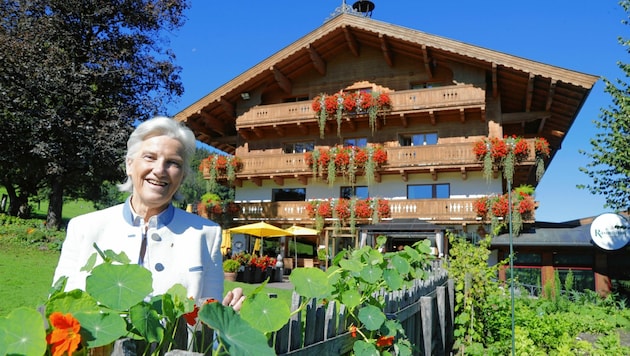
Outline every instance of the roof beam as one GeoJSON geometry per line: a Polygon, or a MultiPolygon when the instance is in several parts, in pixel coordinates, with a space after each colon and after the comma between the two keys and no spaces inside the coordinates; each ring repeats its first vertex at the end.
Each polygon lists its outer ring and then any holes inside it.
{"type": "Polygon", "coordinates": [[[359,43],[351,32],[348,26],[344,25],[342,28],[345,36],[346,41],[350,50],[355,57],[359,57],[359,43]]]}
{"type": "Polygon", "coordinates": [[[284,90],[289,95],[292,91],[292,84],[290,80],[278,69],[274,66],[273,65],[270,69],[273,73],[276,81],[282,90],[284,90]]]}
{"type": "Polygon", "coordinates": [[[530,72],[529,75],[527,87],[526,97],[525,110],[526,112],[530,112],[531,108],[532,101],[534,88],[534,82],[535,76],[534,74],[530,72]]]}
{"type": "MultiPolygon", "coordinates": [[[[551,79],[549,88],[548,93],[547,100],[545,108],[547,112],[550,112],[552,104],[553,104],[553,99],[557,82],[555,79],[551,79]]],[[[547,117],[543,117],[539,125],[538,130],[539,135],[543,130],[546,123],[546,121],[547,117]]]]}
{"type": "Polygon", "coordinates": [[[223,97],[220,98],[220,103],[223,108],[223,109],[232,119],[235,115],[235,110],[234,105],[223,97]]]}
{"type": "Polygon", "coordinates": [[[273,127],[277,134],[282,137],[285,135],[285,132],[283,128],[282,127],[275,124],[274,123],[273,127]]]}
{"type": "Polygon", "coordinates": [[[315,68],[322,76],[326,74],[326,64],[325,62],[316,50],[309,44],[306,48],[308,52],[312,62],[315,68]]]}
{"type": "Polygon", "coordinates": [[[222,136],[225,136],[225,131],[224,122],[211,115],[207,113],[202,110],[200,113],[201,118],[203,122],[203,126],[212,130],[218,133],[222,136]]]}
{"type": "Polygon", "coordinates": [[[426,45],[422,45],[421,47],[423,58],[425,70],[428,76],[428,80],[433,78],[433,72],[430,63],[430,59],[428,53],[427,47],[426,45]]]}
{"type": "Polygon", "coordinates": [[[533,112],[528,112],[506,113],[502,114],[502,121],[501,119],[502,124],[521,123],[534,121],[534,120],[547,118],[551,116],[551,113],[548,111],[537,111],[533,112]]]}
{"type": "Polygon", "coordinates": [[[393,67],[393,63],[392,54],[390,50],[389,45],[386,38],[383,34],[379,34],[379,38],[381,47],[385,61],[389,67],[393,67]]]}
{"type": "Polygon", "coordinates": [[[493,62],[492,65],[492,94],[493,98],[497,98],[499,93],[498,82],[497,64],[493,62]]]}

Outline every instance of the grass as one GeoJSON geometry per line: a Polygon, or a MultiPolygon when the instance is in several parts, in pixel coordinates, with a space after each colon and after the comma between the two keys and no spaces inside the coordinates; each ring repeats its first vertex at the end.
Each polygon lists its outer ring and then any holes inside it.
{"type": "MultiPolygon", "coordinates": [[[[0,317],[5,316],[14,309],[21,307],[36,308],[44,303],[48,295],[54,272],[59,256],[59,251],[41,250],[33,247],[2,241],[0,236],[0,279],[2,287],[0,291],[0,317]]],[[[292,290],[273,288],[273,283],[263,289],[262,293],[272,293],[285,300],[289,306],[291,302],[292,290]]],[[[225,293],[237,286],[243,288],[245,295],[251,295],[258,285],[236,282],[225,281],[224,287],[225,293]]]]}

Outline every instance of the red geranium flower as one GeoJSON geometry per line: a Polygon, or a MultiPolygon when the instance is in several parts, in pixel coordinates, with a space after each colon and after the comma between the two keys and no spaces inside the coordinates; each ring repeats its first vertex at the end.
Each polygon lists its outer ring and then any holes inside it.
{"type": "Polygon", "coordinates": [[[536,138],[534,143],[536,155],[541,156],[548,157],[550,153],[550,149],[548,141],[544,138],[536,138]]]}
{"type": "Polygon", "coordinates": [[[370,200],[357,200],[354,207],[355,209],[355,213],[358,218],[370,218],[372,215],[372,210],[370,200]]]}
{"type": "Polygon", "coordinates": [[[492,157],[496,159],[498,158],[502,158],[506,156],[508,152],[508,148],[507,145],[504,140],[502,140],[498,138],[491,138],[491,153],[492,157]]]}
{"type": "Polygon", "coordinates": [[[486,215],[488,213],[487,198],[483,197],[478,199],[473,202],[473,208],[477,215],[482,217],[486,215]]]}
{"type": "Polygon", "coordinates": [[[375,148],[373,154],[373,159],[376,164],[379,165],[385,164],[387,161],[387,151],[380,146],[376,147],[375,148]]]}
{"type": "Polygon", "coordinates": [[[529,146],[526,140],[522,139],[518,139],[515,143],[514,148],[514,154],[520,159],[522,159],[526,158],[529,154],[529,146]]]}
{"type": "Polygon", "coordinates": [[[368,157],[367,150],[356,147],[353,147],[354,155],[354,160],[357,165],[364,165],[366,161],[367,163],[368,157]]]}
{"type": "Polygon", "coordinates": [[[338,218],[343,220],[350,217],[349,204],[347,199],[338,199],[336,204],[335,207],[335,211],[337,215],[338,218]]]}
{"type": "Polygon", "coordinates": [[[70,356],[76,351],[81,340],[80,332],[80,323],[69,313],[65,315],[59,312],[54,312],[49,316],[50,323],[53,328],[52,332],[46,336],[46,340],[49,345],[51,345],[52,356],[61,356],[66,353],[70,356]]]}
{"type": "Polygon", "coordinates": [[[388,93],[381,93],[378,98],[378,105],[383,108],[387,108],[387,107],[391,106],[391,100],[388,93]]]}
{"type": "Polygon", "coordinates": [[[354,93],[348,93],[344,95],[343,100],[343,104],[344,108],[347,112],[351,112],[355,110],[356,109],[357,95],[354,93]]]}
{"type": "Polygon", "coordinates": [[[487,154],[488,150],[488,145],[486,141],[487,140],[481,140],[476,142],[473,148],[473,151],[478,159],[481,159],[487,154]]]}
{"type": "Polygon", "coordinates": [[[505,195],[501,195],[503,196],[500,196],[493,202],[492,207],[492,212],[494,216],[499,217],[504,217],[508,215],[509,210],[509,206],[508,197],[505,195]]]}
{"type": "Polygon", "coordinates": [[[320,103],[321,98],[320,96],[316,96],[313,100],[312,105],[312,110],[316,112],[316,113],[320,111],[321,109],[321,101],[320,103]]]}

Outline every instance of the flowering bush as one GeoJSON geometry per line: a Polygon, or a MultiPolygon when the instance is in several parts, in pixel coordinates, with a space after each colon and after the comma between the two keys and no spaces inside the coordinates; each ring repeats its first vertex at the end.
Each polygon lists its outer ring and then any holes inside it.
{"type": "MultiPolygon", "coordinates": [[[[473,146],[473,151],[478,160],[484,161],[483,175],[487,180],[491,179],[494,166],[503,168],[504,178],[511,182],[514,174],[514,166],[529,157],[530,151],[530,147],[528,143],[524,138],[513,135],[504,137],[503,139],[495,137],[489,138],[484,138],[476,142],[473,146]]],[[[539,181],[544,171],[544,164],[543,159],[549,156],[549,146],[547,142],[544,138],[536,138],[534,144],[534,149],[536,153],[536,176],[539,181]]]]}
{"type": "Polygon", "coordinates": [[[376,119],[379,113],[383,113],[391,110],[391,99],[388,93],[381,93],[364,91],[356,92],[346,92],[341,91],[334,94],[321,94],[313,99],[311,107],[315,113],[320,129],[320,136],[324,138],[324,128],[327,120],[334,116],[337,121],[337,132],[340,137],[341,118],[345,115],[353,114],[357,115],[368,114],[371,129],[374,131],[376,126],[376,119]]]}
{"type": "Polygon", "coordinates": [[[304,155],[304,160],[311,168],[314,177],[326,175],[326,179],[331,186],[334,183],[336,176],[340,173],[353,182],[356,174],[359,170],[363,170],[369,184],[374,178],[377,168],[383,165],[387,162],[387,151],[380,145],[372,145],[364,148],[353,146],[335,146],[329,149],[319,148],[312,152],[306,152],[304,155]]]}
{"type": "Polygon", "coordinates": [[[225,177],[231,184],[236,178],[236,173],[240,171],[243,165],[241,159],[236,156],[231,156],[220,154],[210,154],[209,156],[201,160],[199,167],[200,171],[205,173],[207,171],[210,177],[207,181],[210,185],[207,189],[212,191],[219,177],[225,177]]]}
{"type": "Polygon", "coordinates": [[[353,230],[355,219],[372,219],[375,223],[381,219],[390,217],[390,209],[388,200],[371,198],[365,199],[338,199],[316,200],[306,203],[306,210],[309,218],[314,218],[317,231],[324,227],[324,220],[328,218],[333,218],[340,226],[349,225],[353,230]]]}
{"type": "Polygon", "coordinates": [[[514,233],[518,235],[522,227],[522,219],[531,219],[536,208],[536,204],[533,196],[534,188],[528,185],[523,185],[514,189],[512,193],[512,205],[510,210],[509,198],[507,193],[499,196],[490,196],[479,198],[473,202],[473,209],[478,217],[491,220],[493,226],[493,230],[497,231],[506,226],[509,213],[512,212],[512,223],[514,233]],[[502,222],[497,219],[501,218],[502,222]]]}

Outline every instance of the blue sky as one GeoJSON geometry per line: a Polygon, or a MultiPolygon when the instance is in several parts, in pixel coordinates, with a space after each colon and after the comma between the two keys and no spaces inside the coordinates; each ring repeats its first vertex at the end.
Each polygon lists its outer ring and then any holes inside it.
{"type": "MultiPolygon", "coordinates": [[[[528,59],[614,80],[618,78],[626,79],[616,63],[627,59],[624,49],[617,41],[618,36],[628,37],[628,27],[620,22],[627,16],[616,0],[552,0],[506,1],[484,0],[475,2],[466,0],[440,1],[400,0],[393,1],[373,0],[375,7],[372,18],[378,20],[528,59]]],[[[298,1],[220,1],[194,0],[186,15],[188,19],[184,27],[170,36],[170,45],[177,55],[176,63],[182,67],[182,80],[185,92],[178,102],[170,106],[167,114],[172,116],[251,67],[319,27],[341,4],[342,0],[298,1]]],[[[588,177],[577,169],[588,164],[588,158],[578,153],[580,149],[591,151],[589,140],[594,137],[595,128],[592,121],[598,119],[601,108],[611,105],[611,97],[604,92],[604,84],[601,79],[595,85],[563,144],[538,186],[535,199],[541,203],[535,215],[539,221],[558,222],[598,215],[605,212],[603,198],[576,188],[577,184],[590,184],[588,177]]]]}

